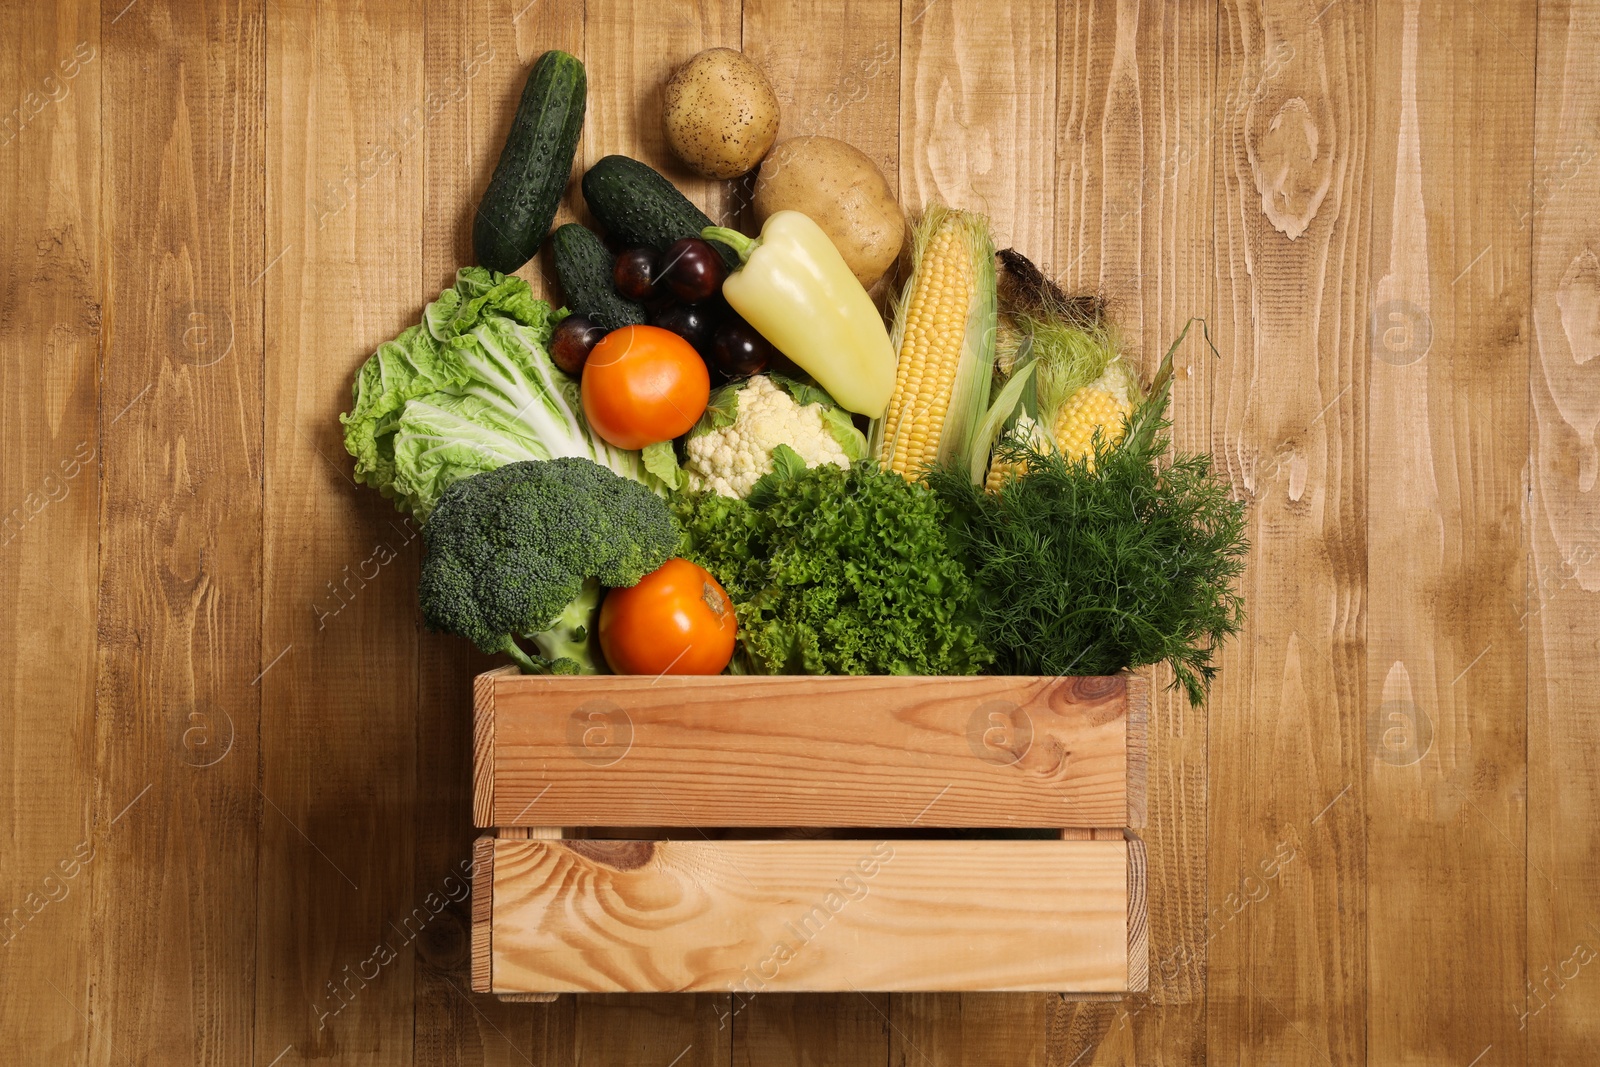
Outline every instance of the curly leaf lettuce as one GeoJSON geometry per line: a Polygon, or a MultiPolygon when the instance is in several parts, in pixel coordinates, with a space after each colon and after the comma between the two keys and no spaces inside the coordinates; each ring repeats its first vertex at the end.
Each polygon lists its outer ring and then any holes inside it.
{"type": "Polygon", "coordinates": [[[983,669],[994,658],[979,636],[975,591],[961,561],[953,554],[947,535],[949,517],[941,501],[927,489],[864,461],[847,470],[828,464],[811,467],[781,460],[744,501],[711,493],[679,494],[673,505],[685,532],[684,554],[712,572],[735,600],[745,670],[770,674],[971,674],[983,669]]]}

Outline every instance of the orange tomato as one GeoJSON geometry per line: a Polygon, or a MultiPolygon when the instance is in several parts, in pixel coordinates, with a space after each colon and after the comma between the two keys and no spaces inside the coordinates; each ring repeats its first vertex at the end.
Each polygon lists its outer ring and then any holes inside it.
{"type": "Polygon", "coordinates": [[[643,674],[718,675],[730,661],[735,647],[736,623],[733,602],[711,573],[687,560],[674,557],[632,587],[611,589],[603,601],[598,626],[599,643],[608,665],[618,674],[643,674]]]}
{"type": "Polygon", "coordinates": [[[692,428],[706,408],[711,383],[706,365],[693,346],[675,333],[656,327],[639,325],[621,328],[606,335],[591,351],[582,371],[581,394],[585,416],[591,429],[610,444],[623,449],[637,449],[680,436],[692,428]]]}

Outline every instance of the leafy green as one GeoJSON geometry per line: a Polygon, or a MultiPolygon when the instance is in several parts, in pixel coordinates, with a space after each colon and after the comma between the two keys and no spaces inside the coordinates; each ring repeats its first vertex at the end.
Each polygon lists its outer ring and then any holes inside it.
{"type": "Polygon", "coordinates": [[[760,478],[747,501],[706,492],[675,495],[671,504],[684,529],[683,554],[709,569],[736,602],[743,656],[734,669],[767,674],[975,674],[993,658],[979,636],[972,583],[948,542],[948,511],[931,491],[864,461],[847,470],[828,464],[807,468],[780,445],[774,456],[775,470],[760,478]]]}
{"type": "Polygon", "coordinates": [[[681,487],[685,477],[677,460],[672,440],[650,444],[641,450],[641,458],[645,469],[668,489],[677,489],[681,487]]]}
{"type": "Polygon", "coordinates": [[[772,451],[773,468],[770,473],[776,477],[769,480],[758,479],[756,486],[752,488],[752,495],[764,491],[764,495],[758,499],[771,500],[776,496],[776,487],[781,481],[794,478],[808,467],[805,461],[790,445],[779,443],[772,451]]]}
{"type": "Polygon", "coordinates": [[[824,427],[852,464],[868,457],[868,444],[865,434],[856,427],[850,412],[840,407],[829,393],[814,381],[791,378],[785,375],[768,372],[767,377],[788,394],[801,408],[813,404],[820,405],[820,414],[824,427]]]}
{"type": "Polygon", "coordinates": [[[824,407],[821,415],[824,426],[849,460],[855,462],[867,458],[867,443],[865,435],[856,427],[849,412],[836,406],[824,407]]]}
{"type": "Polygon", "coordinates": [[[419,585],[421,606],[428,627],[465,636],[486,652],[506,652],[528,672],[595,673],[600,667],[590,648],[601,587],[632,586],[672,556],[680,535],[666,503],[648,488],[581,457],[516,462],[453,483],[445,490],[423,531],[425,551],[419,585]],[[530,636],[542,655],[532,657],[517,644],[516,636],[530,636]]]}
{"type": "Polygon", "coordinates": [[[400,508],[426,518],[445,489],[454,482],[512,462],[574,456],[591,459],[630,479],[648,479],[637,454],[615,449],[589,433],[583,419],[577,382],[557,369],[547,354],[552,328],[563,315],[535,297],[525,281],[477,266],[460,269],[455,284],[425,308],[421,322],[379,348],[356,375],[351,411],[341,416],[347,448],[356,459],[355,479],[379,489],[400,508]]]}
{"type": "Polygon", "coordinates": [[[1217,669],[1211,658],[1217,645],[1243,625],[1243,602],[1235,587],[1247,551],[1243,503],[1229,498],[1227,487],[1213,476],[1208,455],[1179,455],[1166,464],[1158,462],[1167,449],[1162,413],[1145,410],[1145,432],[1114,446],[1097,436],[1093,459],[1068,460],[1057,451],[1006,438],[996,448],[1002,460],[1025,463],[1027,472],[991,494],[973,485],[967,473],[943,468],[930,473],[930,484],[956,515],[953,530],[979,590],[983,638],[996,650],[998,670],[1013,674],[1094,675],[1165,661],[1193,703],[1201,702],[1217,669]]]}
{"type": "Polygon", "coordinates": [[[743,382],[736,381],[720,387],[711,392],[706,409],[691,429],[688,436],[692,437],[723,429],[734,424],[737,419],[739,407],[738,401],[743,382]]]}

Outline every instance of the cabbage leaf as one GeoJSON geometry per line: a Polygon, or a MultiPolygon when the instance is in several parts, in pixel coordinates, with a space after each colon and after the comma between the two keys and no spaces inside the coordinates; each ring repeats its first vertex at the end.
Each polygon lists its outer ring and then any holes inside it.
{"type": "Polygon", "coordinates": [[[521,460],[543,460],[571,456],[589,459],[631,479],[654,483],[635,452],[616,449],[590,433],[583,419],[578,383],[554,366],[548,351],[552,329],[565,314],[534,296],[526,281],[476,266],[458,270],[455,284],[427,306],[419,323],[379,347],[355,377],[351,411],[342,415],[347,450],[355,457],[355,480],[378,489],[401,509],[426,519],[444,490],[456,481],[521,460]]]}

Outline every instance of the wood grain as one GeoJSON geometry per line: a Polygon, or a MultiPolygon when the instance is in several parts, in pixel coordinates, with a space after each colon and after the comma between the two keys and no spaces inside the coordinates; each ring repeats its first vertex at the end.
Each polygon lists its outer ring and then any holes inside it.
{"type": "MultiPolygon", "coordinates": [[[[609,153],[624,153],[657,168],[716,222],[735,222],[743,204],[731,185],[694,177],[668,151],[662,126],[662,92],[671,70],[701,49],[712,47],[740,48],[742,12],[741,0],[695,0],[662,6],[637,0],[584,3],[584,57],[589,83],[587,114],[579,158],[585,168],[609,153]]],[[[646,1011],[616,1000],[580,999],[575,1009],[575,1056],[589,1063],[617,1062],[671,1048],[661,1059],[669,1061],[682,1055],[679,1067],[726,1064],[730,1052],[726,1022],[732,1013],[725,993],[671,999],[646,1011]]],[[[591,223],[579,192],[570,197],[582,210],[579,217],[591,223]]]]}
{"type": "MultiPolygon", "coordinates": [[[[1062,6],[1037,0],[1000,5],[973,0],[904,0],[900,5],[901,24],[899,197],[913,219],[929,200],[988,214],[998,247],[1013,246],[1037,258],[1047,258],[1055,245],[1057,143],[1044,132],[1053,128],[1057,113],[1058,29],[1062,6]]],[[[1013,1047],[1035,1048],[1045,1039],[1035,1024],[1048,1015],[1053,997],[968,999],[959,994],[902,997],[892,1005],[891,1063],[924,1057],[922,1045],[959,1047],[960,1019],[966,1017],[974,1027],[1005,1035],[1014,1015],[1025,1037],[1013,1047]]]]}
{"type": "Polygon", "coordinates": [[[1127,992],[1142,993],[1149,988],[1149,927],[1147,911],[1147,895],[1148,874],[1146,853],[1143,842],[1131,837],[1126,843],[1127,851],[1126,898],[1127,992]]]}
{"type": "Polygon", "coordinates": [[[661,7],[638,0],[618,0],[585,6],[585,54],[590,90],[581,158],[586,168],[607,154],[622,153],[640,159],[663,173],[716,222],[733,221],[743,206],[732,184],[699,178],[680,163],[667,148],[662,122],[664,84],[674,69],[698,51],[713,47],[740,48],[742,15],[739,0],[698,0],[661,7]]]}
{"type": "Polygon", "coordinates": [[[471,914],[472,922],[471,933],[472,943],[471,966],[472,989],[479,994],[493,991],[493,925],[495,836],[485,835],[477,838],[473,846],[473,868],[474,888],[471,914]]]}
{"type": "Polygon", "coordinates": [[[1355,5],[1223,4],[1219,40],[1215,205],[1216,343],[1221,352],[1212,393],[1212,444],[1219,468],[1249,508],[1250,561],[1243,585],[1249,618],[1243,635],[1224,649],[1209,720],[1209,903],[1206,927],[1207,1058],[1242,1064],[1364,1062],[1369,1013],[1388,1010],[1389,1001],[1367,996],[1363,848],[1367,705],[1363,640],[1367,567],[1366,380],[1368,198],[1371,181],[1367,112],[1375,63],[1370,11],[1355,5]]]}
{"type": "Polygon", "coordinates": [[[99,344],[104,301],[100,113],[104,59],[98,13],[91,5],[9,3],[0,8],[0,78],[5,106],[24,109],[0,117],[0,286],[6,294],[0,313],[0,434],[0,599],[8,606],[0,622],[0,793],[0,983],[0,1032],[9,1046],[64,1063],[85,1059],[90,1027],[83,1014],[93,957],[89,939],[95,862],[121,843],[108,823],[96,820],[95,759],[96,615],[99,545],[99,344]]]}
{"type": "Polygon", "coordinates": [[[1524,210],[1533,242],[1531,290],[1532,320],[1528,600],[1523,618],[1529,654],[1527,863],[1528,925],[1527,970],[1522,994],[1507,1006],[1526,1029],[1529,1064],[1579,1062],[1600,1044],[1600,985],[1593,967],[1600,952],[1600,843],[1592,814],[1600,809],[1600,723],[1594,714],[1600,679],[1595,643],[1595,619],[1600,616],[1600,493],[1596,493],[1596,427],[1600,422],[1600,260],[1600,223],[1592,209],[1600,192],[1600,87],[1589,74],[1600,60],[1600,10],[1588,4],[1540,5],[1533,197],[1524,210]]]}
{"type": "Polygon", "coordinates": [[[1128,984],[1130,850],[1126,842],[906,841],[543,842],[496,839],[493,846],[492,985],[496,990],[607,992],[734,990],[744,993],[862,988],[868,990],[978,988],[1121,990],[1128,984]]]}
{"type": "Polygon", "coordinates": [[[485,680],[493,686],[493,725],[478,730],[493,737],[488,761],[478,761],[478,777],[479,825],[874,826],[1117,826],[1127,821],[1128,688],[1122,678],[1021,679],[988,677],[930,679],[820,678],[569,678],[499,674],[485,680]]]}
{"type": "Polygon", "coordinates": [[[1151,699],[1151,687],[1148,675],[1132,674],[1126,677],[1126,701],[1124,747],[1125,812],[1121,823],[1136,830],[1146,825],[1148,801],[1149,727],[1151,699]]]}
{"type": "Polygon", "coordinates": [[[834,994],[802,994],[764,993],[757,995],[736,994],[732,998],[732,1060],[736,1066],[820,1064],[841,1067],[857,1064],[879,1067],[888,1062],[890,994],[853,991],[834,994]]]}
{"type": "Polygon", "coordinates": [[[97,851],[90,944],[97,946],[87,988],[68,996],[90,1025],[88,1049],[62,1060],[107,1065],[128,1062],[238,1063],[251,1058],[254,1035],[258,822],[256,742],[260,693],[250,684],[259,669],[263,443],[262,296],[252,283],[263,267],[264,41],[261,11],[196,3],[178,20],[157,9],[102,13],[101,181],[108,322],[103,323],[96,784],[96,824],[108,837],[97,851]]]}
{"type": "Polygon", "coordinates": [[[1054,240],[1056,150],[1053,140],[1036,132],[1050,128],[1056,101],[1056,6],[1039,0],[997,5],[971,0],[906,0],[901,4],[900,197],[913,215],[931,199],[989,215],[999,247],[1014,246],[1026,252],[1052,248],[1054,240]],[[981,131],[969,139],[965,131],[981,131]]]}
{"type": "MultiPolygon", "coordinates": [[[[963,1065],[1060,1064],[1064,1067],[1080,1067],[1100,1045],[1118,1006],[1110,1001],[1085,1000],[1054,994],[978,993],[950,994],[906,993],[891,996],[891,1067],[959,1067],[963,1065]]],[[[1121,1000],[1125,994],[1105,994],[1121,1000]]]]}
{"type": "Polygon", "coordinates": [[[472,779],[472,800],[475,822],[484,829],[496,825],[495,792],[496,776],[493,772],[495,760],[495,704],[496,676],[518,674],[516,667],[500,667],[475,675],[472,682],[472,720],[473,724],[472,779]]]}
{"type": "Polygon", "coordinates": [[[1368,984],[1367,1058],[1372,1063],[1527,1062],[1526,1030],[1511,1007],[1522,1000],[1529,963],[1527,954],[1526,717],[1528,648],[1522,620],[1527,594],[1526,550],[1520,525],[1527,506],[1529,233],[1517,218],[1530,197],[1533,157],[1535,10],[1523,4],[1489,3],[1466,10],[1414,1],[1379,8],[1375,29],[1371,297],[1376,322],[1370,378],[1368,568],[1374,594],[1367,615],[1368,712],[1383,717],[1367,770],[1368,984]]]}
{"type": "MultiPolygon", "coordinates": [[[[897,189],[900,157],[900,4],[878,0],[744,0],[742,33],[744,50],[764,70],[782,104],[779,138],[817,134],[842,139],[865,153],[881,168],[891,189],[897,189]]],[[[769,995],[733,999],[733,1060],[742,1067],[778,1067],[818,1061],[840,1067],[880,1067],[888,1058],[888,995],[847,992],[834,995],[769,995]]],[[[894,270],[873,291],[877,294],[896,291],[894,270]]],[[[752,183],[748,179],[737,184],[740,197],[752,183]]],[[[752,211],[739,213],[745,224],[753,224],[752,211]]]]}
{"type": "MultiPolygon", "coordinates": [[[[1208,314],[1213,306],[1210,256],[1216,122],[1217,13],[1214,4],[1134,5],[1106,2],[1075,4],[1058,16],[1057,192],[1058,224],[1049,269],[1068,288],[1101,292],[1146,376],[1191,315],[1208,314]]],[[[1062,1063],[1082,1054],[1086,1063],[1197,1063],[1203,1061],[1205,1033],[1207,713],[1170,688],[1170,672],[1151,671],[1151,715],[1146,760],[1130,757],[1130,795],[1144,795],[1148,811],[1130,811],[1130,826],[1143,826],[1148,859],[1150,989],[1117,1005],[1112,1019],[1099,1020],[1093,1057],[1073,1042],[1050,1050],[1062,1063]],[[1148,788],[1136,788],[1141,764],[1147,768],[1148,788]]],[[[1173,446],[1184,451],[1210,451],[1213,360],[1196,337],[1178,353],[1171,406],[1173,446]]]]}
{"type": "Polygon", "coordinates": [[[617,1064],[649,1059],[698,1067],[725,1067],[731,1062],[730,1029],[733,1017],[729,995],[680,995],[640,994],[636,995],[562,996],[559,1002],[577,1002],[577,1036],[572,1046],[571,1061],[577,1064],[617,1064]]]}
{"type": "MultiPolygon", "coordinates": [[[[12,920],[0,968],[0,1047],[7,1062],[182,1063],[989,1063],[1578,1063],[1600,1039],[1592,956],[1600,945],[1594,659],[1597,395],[1595,13],[1586,3],[1236,4],[890,2],[645,4],[526,0],[311,6],[301,0],[24,6],[0,0],[0,509],[0,595],[12,606],[0,635],[0,913],[12,920]],[[1182,352],[1174,408],[1178,447],[1212,450],[1252,509],[1251,631],[1229,650],[1208,711],[1191,710],[1154,674],[1149,760],[1150,991],[1110,1003],[1039,994],[564,997],[546,1007],[469,992],[469,917],[453,902],[323,1029],[319,999],[468,854],[468,684],[484,662],[451,638],[413,636],[412,535],[370,491],[350,486],[335,423],[357,362],[408,323],[470,255],[467,224],[510,122],[522,64],[552,45],[580,50],[593,94],[583,159],[625,150],[684,177],[660,151],[658,77],[704,44],[742,41],[771,71],[790,131],[843,135],[886,165],[912,208],[932,194],[994,213],[1001,233],[1067,284],[1102,288],[1147,367],[1192,309],[1208,307],[1222,360],[1182,352]],[[1425,310],[1432,350],[1412,366],[1389,362],[1422,320],[1373,316],[1394,298],[1425,310]],[[95,51],[70,80],[43,81],[81,42],[95,51]],[[395,552],[371,580],[358,574],[380,542],[395,552]],[[484,41],[495,57],[469,77],[460,65],[484,41]],[[1403,760],[1425,721],[1431,739],[1415,764],[1403,760]]],[[[688,181],[690,196],[737,217],[745,187],[688,181]]]]}
{"type": "Polygon", "coordinates": [[[255,1061],[267,1065],[280,1055],[358,1063],[386,1063],[386,1050],[413,1048],[416,944],[440,932],[456,882],[415,896],[417,678],[415,592],[419,530],[376,493],[351,481],[338,415],[348,408],[352,375],[371,350],[419,319],[427,293],[422,286],[423,140],[432,125],[461,119],[456,110],[431,111],[424,87],[423,11],[417,2],[320,5],[302,0],[275,0],[267,6],[267,251],[262,264],[267,326],[266,536],[262,554],[261,727],[259,893],[255,1061]]]}
{"type": "MultiPolygon", "coordinates": [[[[424,100],[439,108],[420,140],[424,153],[421,283],[425,298],[451,284],[459,265],[475,262],[471,239],[472,217],[496,165],[533,59],[551,47],[583,56],[582,0],[473,0],[461,3],[423,5],[424,100]]],[[[562,1061],[572,1049],[572,1004],[548,1007],[503,1003],[493,995],[475,994],[473,923],[464,902],[452,902],[418,941],[413,1012],[416,1062],[445,1065],[514,1065],[562,1061]]],[[[473,703],[486,697],[473,680],[491,662],[465,643],[442,634],[419,637],[417,676],[415,860],[414,898],[422,901],[458,874],[462,860],[472,854],[472,752],[481,739],[473,737],[473,703]]],[[[538,257],[518,271],[539,295],[555,297],[538,257]]],[[[559,221],[570,221],[572,209],[564,204],[559,221]]]]}

